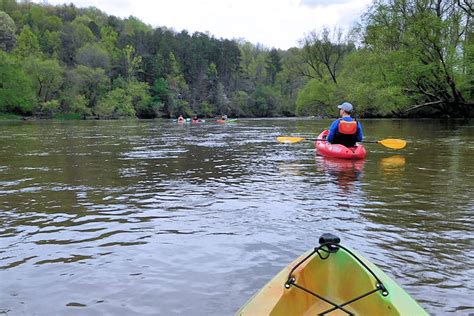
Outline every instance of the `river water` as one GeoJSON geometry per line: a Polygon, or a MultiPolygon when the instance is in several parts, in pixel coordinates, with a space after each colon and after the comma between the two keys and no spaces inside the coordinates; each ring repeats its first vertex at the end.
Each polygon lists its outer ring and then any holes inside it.
{"type": "Polygon", "coordinates": [[[391,276],[431,314],[438,315],[474,313],[474,161],[474,127],[472,123],[432,121],[363,120],[365,139],[402,138],[409,142],[404,150],[393,150],[378,144],[366,144],[369,154],[363,162],[335,162],[315,155],[313,142],[309,141],[288,145],[278,143],[275,138],[280,135],[313,137],[330,124],[329,120],[298,119],[247,120],[225,125],[210,121],[200,124],[179,124],[166,120],[144,121],[0,122],[0,314],[21,315],[231,315],[282,268],[316,244],[321,233],[330,232],[339,236],[343,244],[357,250],[391,276]]]}

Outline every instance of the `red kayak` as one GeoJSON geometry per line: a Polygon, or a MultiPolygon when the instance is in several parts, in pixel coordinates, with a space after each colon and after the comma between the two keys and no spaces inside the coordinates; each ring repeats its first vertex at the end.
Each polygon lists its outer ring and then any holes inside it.
{"type": "MultiPolygon", "coordinates": [[[[361,159],[365,158],[367,153],[363,145],[357,145],[353,147],[347,147],[343,145],[339,144],[332,144],[326,141],[319,141],[319,140],[315,142],[316,153],[322,156],[334,158],[351,159],[361,159]]],[[[318,139],[323,139],[327,138],[329,131],[325,129],[318,137],[318,139]]]]}

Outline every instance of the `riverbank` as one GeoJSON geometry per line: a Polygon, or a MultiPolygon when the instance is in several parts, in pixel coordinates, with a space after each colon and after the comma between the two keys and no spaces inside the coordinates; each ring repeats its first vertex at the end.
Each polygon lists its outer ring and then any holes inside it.
{"type": "MultiPolygon", "coordinates": [[[[0,120],[22,120],[26,121],[45,120],[119,120],[124,119],[131,120],[129,119],[147,120],[150,118],[112,117],[86,116],[75,113],[70,113],[62,114],[60,113],[49,116],[41,115],[24,116],[12,113],[0,113],[0,120]]],[[[460,119],[469,120],[474,117],[474,113],[472,113],[468,116],[462,117],[452,117],[448,115],[423,115],[401,116],[374,116],[370,115],[366,116],[360,116],[356,115],[357,119],[394,119],[398,120],[427,119],[460,119]]],[[[289,118],[294,117],[292,118],[305,117],[303,116],[291,116],[285,117],[280,116],[276,117],[237,117],[240,118],[262,118],[266,119],[289,118]]],[[[316,119],[333,119],[337,116],[324,115],[320,116],[307,116],[316,119]]],[[[210,117],[206,117],[207,120],[210,117]]]]}

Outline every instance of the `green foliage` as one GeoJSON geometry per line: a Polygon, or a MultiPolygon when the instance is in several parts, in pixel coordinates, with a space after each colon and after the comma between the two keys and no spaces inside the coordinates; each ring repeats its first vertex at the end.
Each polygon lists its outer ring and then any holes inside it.
{"type": "Polygon", "coordinates": [[[282,68],[281,59],[277,50],[276,49],[272,49],[269,53],[267,58],[266,65],[266,69],[269,77],[269,81],[271,85],[275,84],[277,74],[282,71],[282,68]]]}
{"type": "Polygon", "coordinates": [[[129,45],[127,45],[123,50],[123,56],[125,71],[124,70],[127,80],[130,80],[138,74],[141,70],[142,57],[136,54],[136,50],[133,46],[129,45]]]}
{"type": "Polygon", "coordinates": [[[76,56],[77,63],[88,67],[95,68],[100,68],[108,70],[110,66],[110,60],[108,52],[98,44],[94,43],[93,45],[89,43],[78,49],[76,56]]]}
{"type": "Polygon", "coordinates": [[[152,28],[141,21],[137,18],[133,16],[128,17],[124,22],[124,27],[123,31],[126,36],[134,36],[139,33],[142,32],[146,33],[147,32],[151,32],[152,28]]]}
{"type": "Polygon", "coordinates": [[[221,83],[219,79],[216,65],[214,63],[210,63],[207,74],[208,80],[208,84],[207,88],[208,92],[207,99],[209,103],[214,105],[216,112],[221,115],[227,113],[229,110],[229,101],[225,92],[223,84],[221,83]]]}
{"type": "Polygon", "coordinates": [[[448,115],[466,115],[472,107],[474,95],[474,39],[471,16],[466,2],[443,0],[433,3],[426,0],[403,1],[399,0],[375,1],[365,14],[363,23],[352,33],[324,28],[310,33],[301,41],[301,47],[284,51],[232,40],[218,39],[206,33],[177,32],[163,27],[153,28],[134,17],[123,19],[108,15],[95,8],[78,8],[71,4],[56,6],[9,0],[0,0],[0,75],[0,111],[27,114],[40,113],[52,115],[71,114],[83,117],[94,115],[104,118],[133,117],[147,118],[186,115],[214,116],[222,114],[238,116],[335,115],[334,105],[344,100],[354,103],[360,116],[388,116],[405,113],[411,105],[431,103],[448,115]],[[348,34],[358,34],[359,48],[348,34]]]}
{"type": "Polygon", "coordinates": [[[37,98],[40,102],[47,102],[53,99],[53,97],[59,95],[59,90],[63,82],[63,70],[56,59],[48,59],[44,60],[36,57],[29,57],[24,60],[23,65],[25,71],[33,81],[33,85],[36,92],[37,98]]]}
{"type": "Polygon", "coordinates": [[[0,50],[0,78],[2,78],[2,82],[0,82],[0,112],[6,112],[29,115],[34,111],[36,102],[31,80],[23,70],[20,64],[18,63],[6,53],[0,50]]]}
{"type": "Polygon", "coordinates": [[[109,118],[118,117],[135,116],[135,111],[132,104],[132,97],[126,93],[124,89],[120,88],[116,88],[108,92],[105,97],[100,100],[94,110],[94,112],[97,116],[102,117],[109,118]]]}
{"type": "Polygon", "coordinates": [[[164,115],[165,102],[167,102],[168,98],[168,89],[166,81],[164,78],[159,78],[161,79],[156,80],[152,88],[152,98],[150,106],[153,110],[154,115],[149,115],[146,117],[156,117],[164,115]]]}
{"type": "Polygon", "coordinates": [[[215,113],[215,110],[211,104],[207,101],[203,101],[200,105],[200,111],[197,115],[205,117],[212,116],[213,113],[215,113]]]}
{"type": "Polygon", "coordinates": [[[159,105],[154,105],[152,102],[152,98],[149,93],[149,87],[147,83],[136,81],[132,81],[127,85],[126,92],[127,95],[130,96],[132,105],[138,117],[147,118],[155,118],[158,114],[158,109],[159,105]]]}
{"type": "Polygon", "coordinates": [[[97,103],[98,99],[100,99],[110,87],[109,79],[103,68],[93,68],[82,65],[80,65],[74,69],[69,70],[66,76],[65,89],[70,91],[68,93],[84,95],[89,102],[88,107],[93,108],[97,103]]]}
{"type": "Polygon", "coordinates": [[[16,30],[16,26],[13,20],[6,12],[0,11],[0,49],[8,52],[12,50],[16,43],[16,36],[15,32],[16,30]]]}
{"type": "Polygon", "coordinates": [[[111,62],[113,63],[117,63],[121,56],[121,53],[117,45],[118,35],[118,34],[112,27],[108,26],[105,26],[100,29],[101,46],[108,52],[111,62]]]}
{"type": "Polygon", "coordinates": [[[314,31],[307,35],[303,41],[302,56],[305,66],[302,70],[303,74],[312,78],[317,78],[323,81],[331,81],[337,85],[338,74],[343,60],[348,53],[355,48],[354,46],[349,40],[344,38],[342,30],[336,29],[331,32],[326,26],[319,32],[314,31]]]}
{"type": "Polygon", "coordinates": [[[49,100],[51,101],[42,102],[40,105],[39,111],[43,113],[51,116],[57,112],[59,112],[58,111],[60,107],[60,102],[57,100],[49,100]]]}
{"type": "Polygon", "coordinates": [[[252,96],[253,104],[251,104],[251,111],[254,116],[262,117],[273,116],[278,112],[280,104],[280,97],[277,91],[266,85],[259,85],[256,89],[252,96]]]}
{"type": "Polygon", "coordinates": [[[329,115],[335,112],[331,109],[337,101],[334,98],[334,93],[336,88],[335,84],[326,83],[322,82],[317,79],[312,79],[306,84],[304,88],[299,91],[298,96],[296,102],[296,115],[329,115]]]}
{"type": "Polygon", "coordinates": [[[38,39],[36,35],[32,32],[29,26],[25,26],[22,31],[18,37],[17,47],[14,49],[14,53],[19,56],[23,57],[32,56],[37,56],[41,55],[41,51],[38,39]]]}
{"type": "Polygon", "coordinates": [[[251,111],[249,107],[250,98],[248,94],[244,91],[237,91],[239,92],[235,93],[231,100],[229,105],[230,107],[230,113],[231,113],[235,116],[251,116],[251,111]]]}
{"type": "MultiPolygon", "coordinates": [[[[365,40],[369,48],[377,53],[382,59],[386,56],[393,56],[396,67],[386,70],[386,76],[388,83],[392,86],[400,86],[411,102],[416,104],[425,103],[437,103],[439,108],[448,115],[465,115],[469,107],[466,103],[466,92],[464,83],[467,73],[463,72],[466,66],[469,37],[472,32],[468,22],[472,17],[467,16],[467,12],[458,4],[447,1],[440,1],[438,6],[431,6],[424,0],[417,0],[409,2],[394,0],[384,3],[376,3],[369,12],[366,19],[366,33],[365,40]]],[[[405,108],[410,104],[406,103],[405,108]]]]}
{"type": "Polygon", "coordinates": [[[62,29],[61,34],[62,48],[60,53],[60,57],[62,61],[68,65],[72,66],[76,64],[76,58],[77,50],[88,43],[92,43],[96,40],[94,35],[87,25],[83,24],[87,21],[85,21],[79,17],[70,23],[66,23],[62,29]]]}
{"type": "Polygon", "coordinates": [[[67,98],[63,98],[63,104],[67,104],[67,113],[71,114],[75,114],[83,117],[87,116],[92,115],[92,110],[88,105],[88,100],[85,95],[80,94],[76,94],[78,95],[73,95],[68,98],[65,96],[67,98]]]}
{"type": "Polygon", "coordinates": [[[161,79],[156,80],[152,90],[153,90],[154,101],[155,100],[162,103],[166,101],[168,97],[168,89],[166,80],[163,78],[159,78],[161,79]]]}
{"type": "Polygon", "coordinates": [[[170,69],[170,73],[166,76],[166,80],[168,92],[168,98],[165,104],[165,109],[171,118],[178,114],[185,114],[192,115],[193,113],[192,109],[189,106],[189,102],[185,98],[189,92],[189,88],[180,69],[179,65],[173,53],[170,53],[169,58],[170,69]]]}
{"type": "Polygon", "coordinates": [[[62,42],[60,37],[61,33],[57,31],[52,31],[46,30],[40,40],[41,48],[42,46],[42,51],[51,57],[57,58],[61,49],[62,42]]]}
{"type": "Polygon", "coordinates": [[[340,95],[349,100],[355,105],[358,115],[369,116],[386,116],[398,111],[404,107],[409,102],[407,97],[403,93],[403,88],[398,84],[394,84],[402,79],[393,78],[398,75],[398,71],[393,70],[401,67],[397,62],[397,58],[396,54],[386,54],[380,55],[370,50],[362,49],[347,56],[342,74],[342,79],[338,87],[340,95]]]}
{"type": "Polygon", "coordinates": [[[144,118],[152,118],[157,116],[160,105],[152,102],[152,99],[148,91],[150,87],[145,83],[134,80],[130,82],[125,81],[121,81],[119,86],[108,92],[98,103],[94,110],[95,114],[100,117],[116,118],[119,117],[132,117],[136,116],[144,118]]]}

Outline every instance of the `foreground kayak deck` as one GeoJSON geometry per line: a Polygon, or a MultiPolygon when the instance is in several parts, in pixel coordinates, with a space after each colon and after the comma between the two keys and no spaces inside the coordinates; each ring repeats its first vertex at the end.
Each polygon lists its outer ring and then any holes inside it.
{"type": "Polygon", "coordinates": [[[279,273],[257,293],[238,311],[236,315],[371,315],[428,315],[424,309],[390,278],[374,265],[357,253],[338,244],[339,238],[329,234],[324,234],[320,240],[320,246],[304,254],[279,273]]]}
{"type": "MultiPolygon", "coordinates": [[[[323,156],[331,158],[352,159],[361,159],[365,158],[367,154],[366,150],[364,146],[359,144],[359,145],[352,147],[347,147],[343,145],[339,144],[332,144],[326,141],[315,141],[316,153],[323,156]]],[[[324,130],[318,137],[317,139],[325,139],[329,133],[329,130],[324,130]]]]}

